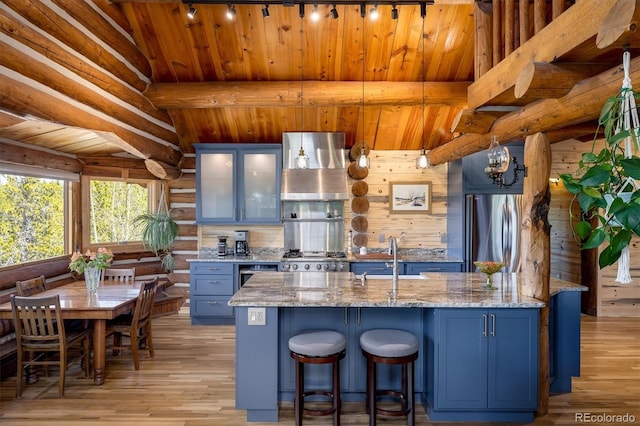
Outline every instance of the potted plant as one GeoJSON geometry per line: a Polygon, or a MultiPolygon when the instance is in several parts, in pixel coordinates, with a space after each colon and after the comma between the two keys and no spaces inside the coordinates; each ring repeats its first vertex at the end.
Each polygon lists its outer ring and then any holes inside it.
{"type": "Polygon", "coordinates": [[[608,99],[601,112],[591,151],[582,154],[578,170],[573,174],[561,174],[560,176],[567,190],[574,195],[569,208],[570,218],[575,238],[583,249],[595,248],[606,242],[608,246],[599,254],[599,265],[600,269],[619,261],[618,282],[630,282],[628,258],[628,247],[633,235],[640,235],[640,194],[638,182],[640,178],[640,159],[637,155],[639,147],[640,131],[635,104],[640,95],[631,88],[630,84],[623,87],[615,96],[608,99]],[[598,137],[604,131],[604,146],[598,153],[596,148],[598,137]],[[578,218],[573,214],[576,202],[580,208],[580,214],[578,218]],[[621,268],[626,268],[626,276],[621,278],[621,274],[625,275],[621,268]]]}
{"type": "Polygon", "coordinates": [[[172,219],[164,197],[164,184],[161,191],[161,194],[157,212],[150,212],[137,216],[134,220],[134,224],[142,227],[142,240],[145,246],[149,248],[155,255],[160,257],[162,265],[166,271],[171,271],[175,269],[175,260],[171,252],[171,247],[178,234],[178,224],[172,219]]]}

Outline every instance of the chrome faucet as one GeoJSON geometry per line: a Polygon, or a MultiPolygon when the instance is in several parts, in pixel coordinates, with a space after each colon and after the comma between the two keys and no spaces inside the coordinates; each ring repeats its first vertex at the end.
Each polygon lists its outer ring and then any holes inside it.
{"type": "MultiPolygon", "coordinates": [[[[398,262],[397,245],[397,241],[395,237],[389,237],[389,244],[390,242],[389,250],[389,254],[393,256],[393,261],[392,268],[393,266],[392,288],[392,293],[395,298],[397,293],[398,283],[398,262]]],[[[387,267],[391,266],[387,264],[387,267]]]]}

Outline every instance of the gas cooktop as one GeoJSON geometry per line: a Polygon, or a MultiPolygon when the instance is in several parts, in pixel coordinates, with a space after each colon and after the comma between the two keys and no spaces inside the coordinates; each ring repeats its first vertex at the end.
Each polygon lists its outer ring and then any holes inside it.
{"type": "Polygon", "coordinates": [[[330,251],[332,252],[318,251],[302,251],[298,249],[290,249],[284,253],[283,258],[286,259],[329,259],[346,258],[346,254],[344,252],[330,251]]]}

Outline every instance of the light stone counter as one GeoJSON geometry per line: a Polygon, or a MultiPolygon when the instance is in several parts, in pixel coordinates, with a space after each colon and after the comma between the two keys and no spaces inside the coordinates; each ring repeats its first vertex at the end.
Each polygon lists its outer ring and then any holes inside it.
{"type": "MultiPolygon", "coordinates": [[[[481,307],[512,308],[539,308],[545,306],[542,301],[521,295],[520,288],[521,274],[494,274],[494,283],[498,290],[489,290],[482,288],[486,283],[486,275],[479,273],[422,273],[423,279],[400,279],[398,283],[398,291],[395,298],[389,295],[392,285],[391,279],[367,279],[366,286],[351,272],[291,272],[263,273],[257,272],[247,282],[229,301],[230,306],[304,307],[438,307],[471,308],[481,307]]],[[[551,295],[561,291],[583,291],[587,288],[569,282],[552,279],[550,289],[551,295]]]]}

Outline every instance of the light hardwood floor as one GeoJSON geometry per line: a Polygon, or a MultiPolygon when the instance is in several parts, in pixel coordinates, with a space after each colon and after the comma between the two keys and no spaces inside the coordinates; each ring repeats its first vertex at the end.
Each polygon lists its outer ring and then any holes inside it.
{"type": "MultiPolygon", "coordinates": [[[[191,326],[187,309],[183,308],[178,315],[154,319],[155,359],[142,358],[140,370],[136,372],[128,353],[118,357],[107,356],[107,379],[103,386],[94,386],[91,379],[83,378],[78,367],[72,368],[68,375],[64,399],[57,396],[57,373],[25,388],[22,399],[15,400],[15,376],[0,383],[0,425],[82,425],[86,424],[151,425],[265,425],[245,422],[245,411],[234,410],[234,327],[191,326]]],[[[576,413],[631,415],[640,423],[640,319],[593,318],[584,316],[582,325],[582,375],[574,380],[572,394],[551,396],[548,415],[536,418],[535,425],[574,425],[576,413]]],[[[369,421],[362,404],[346,403],[341,420],[346,425],[365,425],[369,421]]],[[[281,408],[279,424],[293,425],[293,408],[289,403],[281,408]]],[[[329,418],[305,418],[304,425],[331,425],[329,418]]],[[[420,406],[416,424],[422,425],[446,423],[431,423],[420,406]]],[[[406,421],[380,419],[378,425],[404,425],[406,421]]]]}

